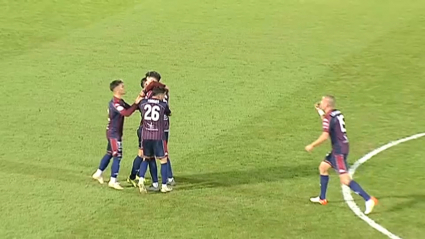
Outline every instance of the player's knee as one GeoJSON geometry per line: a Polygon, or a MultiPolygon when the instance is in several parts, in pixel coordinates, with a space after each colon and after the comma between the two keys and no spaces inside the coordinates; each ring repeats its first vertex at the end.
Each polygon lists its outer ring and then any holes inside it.
{"type": "Polygon", "coordinates": [[[138,156],[143,158],[144,154],[143,156],[143,150],[141,149],[139,149],[138,154],[138,156]]]}
{"type": "Polygon", "coordinates": [[[340,176],[340,180],[341,184],[349,186],[348,185],[350,184],[351,180],[351,178],[348,173],[344,173],[346,174],[341,174],[340,176]]]}
{"type": "Polygon", "coordinates": [[[327,174],[328,172],[328,168],[329,168],[327,164],[326,163],[322,163],[319,165],[319,169],[318,167],[320,174],[324,175],[322,174],[327,174]]]}
{"type": "Polygon", "coordinates": [[[166,164],[167,162],[167,157],[162,158],[160,160],[161,164],[166,164]]]}

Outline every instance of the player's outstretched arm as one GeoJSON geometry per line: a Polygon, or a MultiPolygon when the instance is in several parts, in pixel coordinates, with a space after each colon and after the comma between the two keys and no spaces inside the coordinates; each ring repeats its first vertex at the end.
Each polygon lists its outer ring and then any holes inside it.
{"type": "Polygon", "coordinates": [[[320,145],[324,142],[329,138],[329,133],[327,132],[323,132],[318,139],[309,145],[305,147],[305,150],[309,152],[310,152],[316,147],[320,145]]]}
{"type": "Polygon", "coordinates": [[[138,104],[132,104],[130,108],[121,110],[122,111],[119,111],[122,116],[128,117],[132,115],[137,109],[138,108],[138,104]]]}
{"type": "Polygon", "coordinates": [[[146,87],[143,91],[144,93],[145,94],[150,91],[154,88],[157,87],[169,89],[166,87],[167,86],[159,82],[154,82],[156,81],[152,82],[147,86],[146,87]]]}
{"type": "Polygon", "coordinates": [[[134,103],[128,108],[129,107],[125,107],[125,108],[121,106],[116,107],[118,111],[119,111],[122,116],[128,117],[132,115],[138,108],[140,101],[144,98],[139,94],[136,99],[134,103]]]}

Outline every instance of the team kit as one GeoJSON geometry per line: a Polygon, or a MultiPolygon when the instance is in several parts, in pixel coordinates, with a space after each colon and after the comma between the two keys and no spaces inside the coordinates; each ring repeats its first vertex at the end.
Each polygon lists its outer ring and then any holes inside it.
{"type": "MultiPolygon", "coordinates": [[[[154,192],[170,193],[176,184],[173,173],[167,147],[169,136],[170,121],[171,111],[169,107],[169,88],[161,82],[161,75],[155,71],[149,71],[141,81],[142,90],[137,97],[132,105],[127,104],[123,99],[125,92],[124,82],[120,80],[115,80],[110,83],[110,89],[113,93],[113,97],[108,106],[108,124],[106,132],[107,144],[107,152],[100,161],[99,167],[91,177],[104,185],[103,173],[112,159],[110,180],[108,186],[114,189],[123,190],[123,188],[117,180],[122,156],[122,142],[124,118],[131,116],[137,109],[141,114],[141,122],[137,132],[139,143],[139,150],[134,160],[130,174],[127,179],[128,183],[137,188],[141,193],[154,192]],[[149,187],[145,178],[148,168],[151,176],[152,182],[149,187]],[[160,163],[161,186],[159,183],[157,159],[160,163]]],[[[317,140],[306,146],[305,150],[309,152],[329,139],[331,140],[332,150],[319,165],[320,183],[320,196],[309,198],[311,202],[325,205],[329,202],[326,197],[326,193],[329,180],[329,169],[334,169],[339,176],[341,184],[345,185],[365,200],[365,214],[370,214],[378,203],[377,199],[369,194],[349,175],[347,159],[349,152],[349,142],[345,125],[344,115],[336,107],[336,100],[334,96],[326,95],[314,106],[322,121],[322,133],[317,140]]]]}

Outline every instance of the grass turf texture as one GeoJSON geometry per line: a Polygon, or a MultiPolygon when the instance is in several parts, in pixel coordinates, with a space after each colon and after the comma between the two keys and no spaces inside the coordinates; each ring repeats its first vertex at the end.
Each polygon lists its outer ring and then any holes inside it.
{"type": "MultiPolygon", "coordinates": [[[[342,200],[337,175],[331,175],[327,206],[311,205],[307,198],[319,194],[317,166],[330,146],[326,145],[309,154],[303,148],[320,134],[320,122],[311,105],[322,95],[330,92],[337,96],[339,107],[345,114],[351,145],[349,161],[353,162],[367,152],[389,141],[423,131],[425,78],[425,4],[421,1],[336,1],[332,0],[274,1],[128,1],[7,1],[0,1],[0,70],[2,74],[2,107],[0,171],[1,190],[0,238],[128,238],[141,236],[157,238],[385,238],[353,214],[342,200]],[[111,79],[124,78],[128,91],[127,100],[132,101],[139,90],[139,78],[149,69],[160,71],[171,89],[173,114],[171,124],[170,153],[179,186],[170,194],[140,196],[134,188],[119,192],[97,185],[90,178],[105,150],[106,105],[109,99],[108,84],[111,79]]],[[[421,216],[424,207],[423,146],[425,138],[395,147],[375,157],[357,171],[356,178],[367,191],[381,199],[381,204],[371,218],[403,238],[425,238],[425,223],[421,216]]],[[[136,130],[140,118],[136,114],[125,123],[124,154],[119,179],[124,183],[137,149],[136,130]]],[[[364,203],[356,196],[359,206],[364,203]]]]}

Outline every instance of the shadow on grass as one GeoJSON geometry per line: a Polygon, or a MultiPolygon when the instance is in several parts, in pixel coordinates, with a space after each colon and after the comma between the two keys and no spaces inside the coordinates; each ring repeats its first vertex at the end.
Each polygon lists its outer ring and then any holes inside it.
{"type": "Polygon", "coordinates": [[[404,210],[407,208],[411,208],[418,205],[422,205],[425,204],[425,194],[410,194],[412,195],[408,195],[398,196],[394,195],[382,197],[379,199],[405,199],[405,201],[396,204],[390,207],[389,209],[385,210],[385,212],[395,212],[399,211],[404,210]]]}
{"type": "Polygon", "coordinates": [[[271,182],[275,182],[287,179],[291,179],[303,177],[316,176],[317,174],[317,169],[310,164],[301,164],[303,165],[289,166],[281,166],[264,168],[252,169],[249,170],[217,172],[193,174],[189,175],[176,176],[176,180],[178,184],[176,190],[190,190],[204,188],[211,188],[230,187],[239,185],[263,183],[271,182]]]}
{"type": "MultiPolygon", "coordinates": [[[[262,183],[282,181],[281,180],[298,178],[302,177],[317,176],[317,171],[316,167],[309,164],[301,164],[293,166],[282,166],[243,170],[239,170],[220,172],[201,173],[197,174],[177,175],[176,180],[178,184],[175,190],[189,190],[205,188],[215,188],[262,183]]],[[[61,169],[54,166],[49,166],[33,164],[23,164],[18,162],[8,161],[0,162],[0,172],[30,176],[36,179],[49,179],[61,181],[68,183],[81,184],[85,185],[93,183],[94,186],[98,183],[91,179],[92,172],[79,170],[61,169]]],[[[120,179],[124,188],[132,188],[129,184],[125,182],[125,172],[121,172],[120,179]]],[[[109,174],[105,174],[105,182],[107,182],[109,174]]]]}

